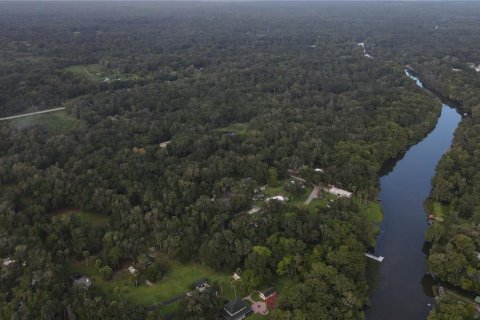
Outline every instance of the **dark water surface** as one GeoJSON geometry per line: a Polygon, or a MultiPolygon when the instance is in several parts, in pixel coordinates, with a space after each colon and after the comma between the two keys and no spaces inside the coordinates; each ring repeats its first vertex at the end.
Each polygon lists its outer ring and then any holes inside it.
{"type": "MultiPolygon", "coordinates": [[[[423,203],[431,191],[431,180],[434,175],[437,164],[442,156],[450,147],[454,132],[462,117],[450,106],[443,104],[441,115],[433,131],[422,141],[408,150],[402,159],[398,161],[390,172],[380,178],[381,189],[380,194],[381,205],[384,215],[384,219],[381,224],[381,233],[378,238],[375,253],[385,257],[380,269],[379,286],[371,297],[372,307],[367,312],[367,320],[386,320],[390,319],[409,320],[415,320],[426,319],[434,300],[429,293],[431,289],[431,283],[425,275],[426,269],[426,257],[422,250],[427,223],[423,203]]],[[[419,86],[423,87],[420,81],[407,72],[408,76],[415,80],[419,86]]]]}

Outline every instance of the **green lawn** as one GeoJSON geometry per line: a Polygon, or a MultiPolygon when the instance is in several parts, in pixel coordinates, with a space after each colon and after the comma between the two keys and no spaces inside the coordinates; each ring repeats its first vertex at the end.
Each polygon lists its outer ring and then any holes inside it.
{"type": "Polygon", "coordinates": [[[379,223],[383,220],[383,215],[381,207],[379,202],[375,201],[368,201],[366,205],[361,205],[362,211],[363,209],[366,213],[368,220],[374,223],[379,223]]]}
{"type": "Polygon", "coordinates": [[[63,131],[76,127],[80,125],[80,121],[69,115],[63,110],[48,113],[33,115],[25,117],[12,119],[8,122],[13,126],[20,128],[25,128],[37,125],[46,128],[47,130],[56,132],[63,131]]]}
{"type": "Polygon", "coordinates": [[[83,222],[94,225],[101,225],[107,223],[109,218],[107,218],[109,217],[104,215],[87,212],[81,210],[71,209],[67,209],[54,212],[52,216],[56,217],[73,215],[77,216],[78,220],[83,222]]]}
{"type": "Polygon", "coordinates": [[[268,315],[265,316],[260,314],[253,314],[249,316],[245,319],[252,320],[265,320],[270,319],[270,316],[268,315]]]}
{"type": "Polygon", "coordinates": [[[166,306],[161,307],[160,312],[160,314],[164,316],[171,315],[175,315],[180,305],[180,302],[182,301],[177,301],[177,302],[170,304],[166,306]]]}
{"type": "Polygon", "coordinates": [[[319,209],[327,207],[328,203],[332,200],[334,201],[338,198],[333,195],[328,193],[321,190],[319,193],[318,198],[315,199],[309,204],[308,209],[311,213],[317,213],[319,209]]]}

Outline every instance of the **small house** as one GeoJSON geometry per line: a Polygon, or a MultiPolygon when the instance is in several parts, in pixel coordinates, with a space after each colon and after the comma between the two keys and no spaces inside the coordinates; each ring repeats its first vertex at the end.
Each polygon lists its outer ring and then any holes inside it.
{"type": "Polygon", "coordinates": [[[474,302],[478,305],[480,305],[480,296],[476,296],[474,300],[474,302]]]}
{"type": "Polygon", "coordinates": [[[234,280],[239,281],[237,280],[241,280],[241,279],[240,275],[235,272],[234,272],[233,276],[232,276],[234,280]]]}
{"type": "Polygon", "coordinates": [[[317,173],[322,173],[323,175],[324,171],[324,170],[320,168],[316,168],[313,170],[317,173]]]}
{"type": "Polygon", "coordinates": [[[208,282],[207,279],[203,278],[201,279],[200,279],[194,282],[195,289],[201,289],[205,287],[206,286],[208,286],[208,282]]]}
{"type": "Polygon", "coordinates": [[[270,197],[265,200],[266,202],[270,202],[271,200],[275,200],[281,202],[279,203],[284,203],[288,201],[288,198],[280,195],[276,196],[270,197]]]}
{"type": "Polygon", "coordinates": [[[264,300],[266,300],[277,295],[277,289],[275,287],[271,287],[260,293],[260,297],[264,300]]]}
{"type": "Polygon", "coordinates": [[[239,299],[235,299],[228,302],[228,303],[224,305],[221,311],[221,315],[223,319],[228,320],[238,320],[243,319],[248,315],[252,313],[253,313],[253,311],[249,303],[248,303],[243,300],[239,299]]]}

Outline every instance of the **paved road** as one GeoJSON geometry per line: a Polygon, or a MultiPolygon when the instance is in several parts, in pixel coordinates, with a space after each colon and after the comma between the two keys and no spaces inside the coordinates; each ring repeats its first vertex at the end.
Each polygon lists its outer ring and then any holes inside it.
{"type": "Polygon", "coordinates": [[[314,184],[314,188],[307,199],[305,200],[304,205],[309,205],[312,200],[318,197],[319,192],[320,190],[319,186],[315,185],[314,184]]]}
{"type": "Polygon", "coordinates": [[[13,119],[30,116],[33,115],[52,112],[63,110],[65,110],[65,107],[59,107],[61,108],[56,108],[52,109],[44,110],[30,113],[17,115],[8,117],[0,118],[0,121],[10,120],[13,119]]]}

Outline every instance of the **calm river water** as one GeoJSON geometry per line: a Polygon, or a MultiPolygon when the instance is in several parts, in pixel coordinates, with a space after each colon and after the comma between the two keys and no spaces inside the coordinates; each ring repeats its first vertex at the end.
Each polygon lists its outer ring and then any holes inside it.
{"type": "MultiPolygon", "coordinates": [[[[397,162],[391,171],[382,176],[380,180],[381,189],[380,194],[381,205],[384,215],[384,219],[381,224],[381,232],[378,238],[375,253],[386,257],[380,268],[380,277],[378,287],[371,298],[372,306],[367,312],[367,320],[386,320],[390,319],[409,320],[415,320],[426,319],[433,302],[431,295],[431,282],[425,274],[426,270],[426,257],[422,250],[427,223],[423,203],[431,191],[431,180],[434,174],[437,164],[442,156],[450,147],[454,132],[462,117],[450,106],[443,104],[441,115],[433,131],[422,141],[408,150],[402,159],[397,162]]],[[[423,89],[422,82],[407,72],[405,73],[423,89]]]]}

